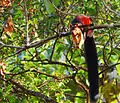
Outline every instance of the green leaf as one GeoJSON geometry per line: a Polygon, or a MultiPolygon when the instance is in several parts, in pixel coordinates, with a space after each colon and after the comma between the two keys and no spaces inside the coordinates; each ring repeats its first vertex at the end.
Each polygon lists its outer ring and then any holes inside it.
{"type": "Polygon", "coordinates": [[[112,48],[113,52],[118,55],[120,56],[120,50],[116,49],[117,48],[112,48]]]}
{"type": "Polygon", "coordinates": [[[47,12],[50,14],[55,12],[55,10],[53,6],[49,1],[50,0],[44,0],[44,2],[47,12]]]}
{"type": "Polygon", "coordinates": [[[55,6],[59,6],[58,5],[60,1],[61,0],[51,0],[54,4],[55,6]]]}

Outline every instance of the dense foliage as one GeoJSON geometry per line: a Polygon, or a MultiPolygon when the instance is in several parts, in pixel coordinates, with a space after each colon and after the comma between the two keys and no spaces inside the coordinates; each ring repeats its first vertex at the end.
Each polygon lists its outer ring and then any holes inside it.
{"type": "Polygon", "coordinates": [[[94,35],[98,53],[99,73],[100,80],[99,87],[100,92],[98,102],[115,103],[120,101],[120,37],[120,30],[119,26],[120,22],[120,4],[119,0],[0,0],[0,29],[1,33],[0,44],[0,102],[3,103],[67,103],[85,103],[85,102],[89,103],[89,90],[88,75],[85,61],[84,56],[84,46],[80,49],[76,49],[73,44],[71,36],[69,32],[70,24],[72,20],[76,15],[80,14],[84,14],[90,16],[93,20],[95,25],[108,24],[106,25],[114,24],[118,24],[118,27],[114,28],[107,27],[102,29],[94,29],[94,35]]]}

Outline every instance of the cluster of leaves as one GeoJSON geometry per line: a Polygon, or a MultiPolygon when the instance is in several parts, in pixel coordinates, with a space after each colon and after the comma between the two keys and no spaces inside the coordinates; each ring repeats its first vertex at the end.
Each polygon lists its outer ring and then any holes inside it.
{"type": "MultiPolygon", "coordinates": [[[[0,44],[0,62],[1,66],[0,71],[0,102],[3,103],[27,103],[25,102],[34,103],[42,102],[49,103],[84,103],[85,101],[89,102],[89,86],[87,76],[87,72],[86,65],[84,57],[84,49],[75,49],[71,39],[71,35],[66,35],[69,31],[70,24],[75,15],[82,14],[88,15],[93,18],[95,25],[116,23],[120,24],[120,12],[119,14],[120,9],[119,7],[120,3],[119,0],[61,0],[2,0],[0,3],[0,29],[1,33],[0,44]]],[[[106,29],[94,30],[94,34],[98,53],[100,81],[100,91],[101,95],[99,101],[101,103],[103,98],[107,103],[111,103],[116,101],[119,102],[120,90],[120,82],[119,78],[120,72],[120,28],[107,28],[106,29]],[[109,79],[108,73],[114,69],[116,69],[118,73],[116,78],[109,79]]]]}

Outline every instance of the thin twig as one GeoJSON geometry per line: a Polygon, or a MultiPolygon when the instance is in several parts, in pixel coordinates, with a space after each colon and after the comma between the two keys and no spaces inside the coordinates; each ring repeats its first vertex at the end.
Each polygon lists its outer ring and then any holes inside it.
{"type": "Polygon", "coordinates": [[[51,61],[54,53],[55,48],[58,38],[56,38],[56,39],[53,46],[52,51],[50,58],[50,62],[51,61]]]}
{"type": "Polygon", "coordinates": [[[116,63],[114,64],[113,64],[109,66],[105,67],[107,68],[102,71],[98,73],[100,74],[99,75],[110,69],[111,69],[116,66],[119,65],[120,65],[120,63],[116,63]]]}
{"type": "Polygon", "coordinates": [[[74,14],[67,12],[62,11],[57,8],[51,1],[52,0],[48,0],[49,2],[50,3],[51,3],[54,8],[59,12],[66,15],[70,15],[75,16],[77,14],[74,14]]]}
{"type": "Polygon", "coordinates": [[[26,43],[27,47],[29,45],[29,41],[28,28],[28,16],[27,11],[26,0],[24,0],[24,11],[25,15],[26,27],[26,43]]]}
{"type": "Polygon", "coordinates": [[[102,1],[105,7],[111,12],[115,14],[120,17],[120,13],[117,12],[113,10],[108,6],[107,5],[104,1],[105,0],[102,1]]]}
{"type": "MultiPolygon", "coordinates": [[[[76,67],[76,66],[65,63],[57,61],[50,61],[46,59],[45,61],[43,60],[42,59],[41,62],[39,61],[41,60],[22,60],[23,61],[30,61],[35,62],[39,62],[41,63],[40,64],[45,65],[54,64],[61,65],[66,67],[75,68],[77,70],[82,70],[87,71],[87,69],[80,66],[76,67]]],[[[74,69],[73,68],[73,70],[74,70],[74,69]]]]}
{"type": "Polygon", "coordinates": [[[109,39],[105,44],[103,48],[103,60],[106,66],[107,65],[108,66],[107,58],[105,50],[107,45],[108,45],[108,44],[110,40],[110,37],[109,39]]]}
{"type": "Polygon", "coordinates": [[[22,46],[18,46],[10,45],[6,44],[1,41],[0,42],[0,46],[1,44],[0,49],[6,47],[13,48],[22,49],[23,47],[22,46]]]}
{"type": "Polygon", "coordinates": [[[36,72],[43,75],[54,78],[54,79],[59,80],[63,80],[68,78],[71,79],[73,77],[71,76],[65,76],[61,78],[59,78],[56,76],[42,72],[34,68],[33,67],[32,72],[36,72]]]}

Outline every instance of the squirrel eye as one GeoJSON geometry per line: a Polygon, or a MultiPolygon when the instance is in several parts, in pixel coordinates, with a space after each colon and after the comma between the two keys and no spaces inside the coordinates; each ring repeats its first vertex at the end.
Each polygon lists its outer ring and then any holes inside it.
{"type": "Polygon", "coordinates": [[[91,23],[90,26],[94,26],[94,23],[91,23]]]}
{"type": "Polygon", "coordinates": [[[72,24],[70,24],[70,27],[72,27],[72,24]]]}

